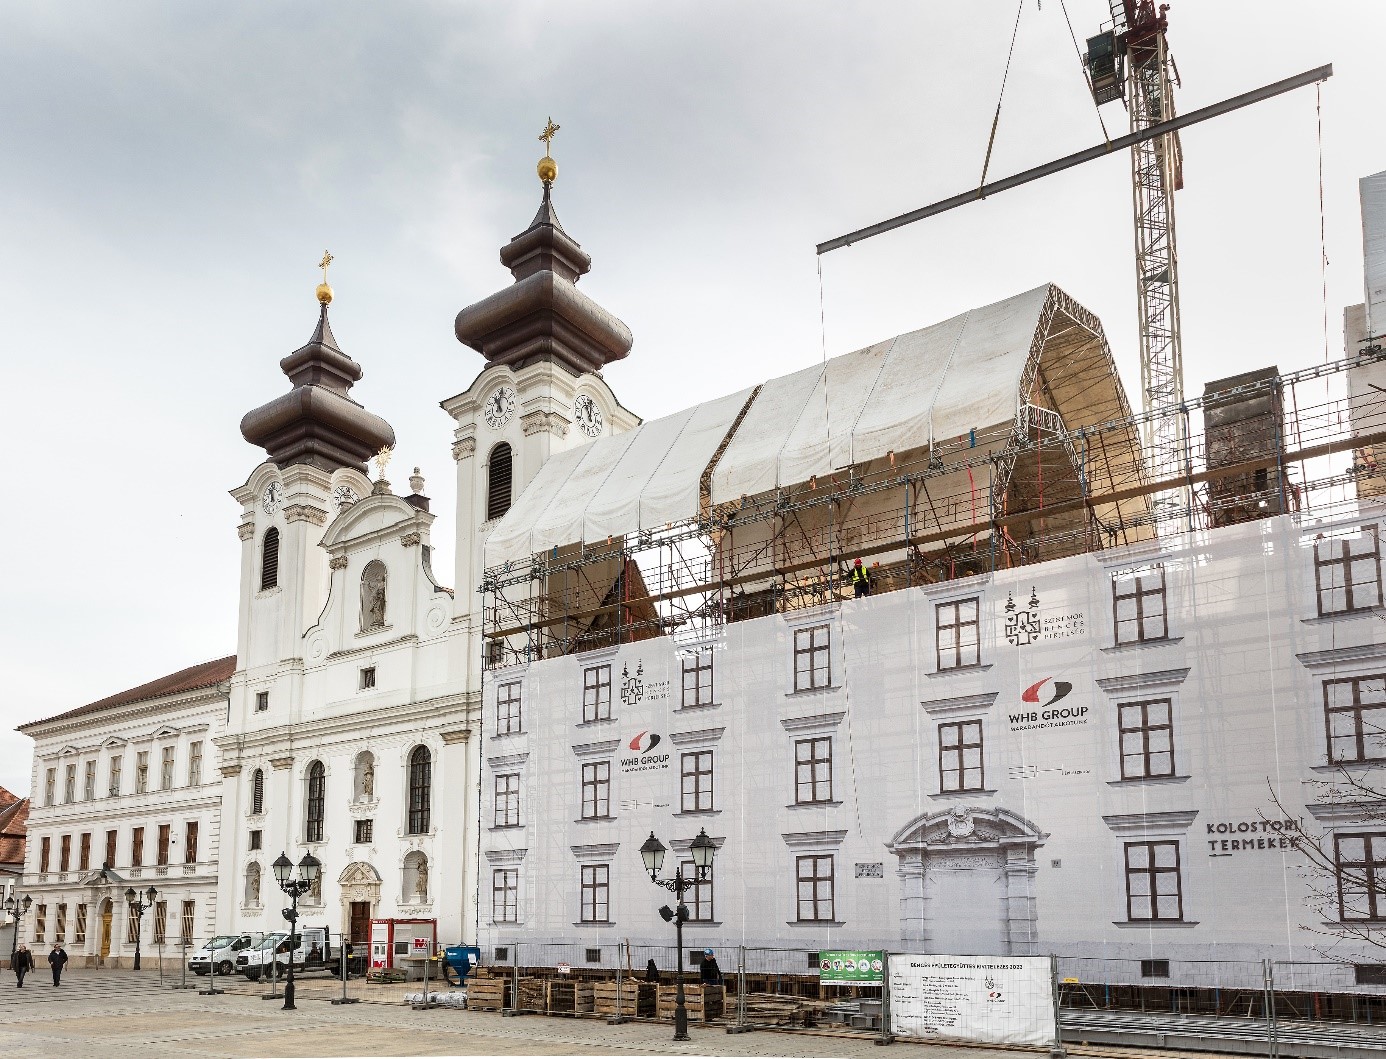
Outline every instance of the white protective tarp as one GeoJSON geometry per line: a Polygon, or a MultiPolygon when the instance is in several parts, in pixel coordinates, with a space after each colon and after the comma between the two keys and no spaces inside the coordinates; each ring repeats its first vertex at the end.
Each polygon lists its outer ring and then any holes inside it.
{"type": "Polygon", "coordinates": [[[698,514],[701,476],[752,392],[746,389],[584,446],[557,454],[544,465],[488,539],[484,565],[516,561],[552,548],[660,527],[698,514]]]}
{"type": "Polygon", "coordinates": [[[830,360],[821,366],[768,382],[724,453],[713,476],[712,499],[715,504],[798,482],[902,450],[1011,420],[1017,409],[1020,381],[1050,288],[1046,285],[943,322],[830,360]]]}

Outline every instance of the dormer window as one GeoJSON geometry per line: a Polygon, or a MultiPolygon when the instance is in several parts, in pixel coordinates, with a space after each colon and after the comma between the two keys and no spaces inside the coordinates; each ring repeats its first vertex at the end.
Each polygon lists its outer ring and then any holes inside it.
{"type": "Polygon", "coordinates": [[[487,521],[501,518],[510,508],[512,500],[512,451],[509,443],[501,442],[492,449],[488,463],[487,521]]]}
{"type": "Polygon", "coordinates": [[[261,583],[260,587],[261,591],[277,587],[279,547],[279,530],[272,526],[265,534],[262,541],[261,583]]]}

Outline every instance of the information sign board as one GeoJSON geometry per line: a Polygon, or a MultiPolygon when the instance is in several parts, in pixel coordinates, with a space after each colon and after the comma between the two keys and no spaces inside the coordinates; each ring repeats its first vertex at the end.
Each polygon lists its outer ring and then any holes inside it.
{"type": "Polygon", "coordinates": [[[978,957],[935,955],[891,955],[890,997],[891,1027],[895,1034],[923,1038],[950,1038],[993,1044],[1051,1046],[1056,1041],[1051,966],[1049,957],[978,957]]]}
{"type": "Polygon", "coordinates": [[[883,980],[883,951],[823,951],[819,953],[820,983],[824,985],[845,985],[880,984],[883,980]]]}

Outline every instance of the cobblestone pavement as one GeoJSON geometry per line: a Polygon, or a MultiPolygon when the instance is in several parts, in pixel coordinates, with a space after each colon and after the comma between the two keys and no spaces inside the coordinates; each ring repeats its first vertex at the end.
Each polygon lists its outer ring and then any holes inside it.
{"type": "MultiPolygon", "coordinates": [[[[237,978],[216,980],[218,988],[229,987],[223,995],[201,995],[209,980],[189,979],[190,989],[173,989],[179,980],[147,972],[78,970],[65,974],[62,986],[55,989],[46,973],[32,975],[20,991],[7,971],[0,983],[0,1054],[22,1056],[174,1057],[527,1055],[616,1056],[645,1055],[843,1057],[880,1059],[899,1052],[922,1059],[1008,1059],[1036,1053],[901,1043],[883,1053],[868,1036],[772,1032],[727,1034],[722,1026],[692,1026],[690,1043],[674,1043],[669,1023],[632,1022],[612,1027],[600,1019],[506,1018],[497,1013],[443,1009],[415,1011],[403,1002],[403,993],[418,986],[375,986],[352,980],[348,990],[364,1002],[336,1007],[326,1001],[342,994],[340,981],[311,978],[298,984],[297,1011],[283,1011],[281,1001],[261,1000],[265,987],[237,978]]],[[[1153,1059],[1169,1053],[1120,1049],[1070,1049],[1075,1055],[1133,1055],[1153,1059]]]]}

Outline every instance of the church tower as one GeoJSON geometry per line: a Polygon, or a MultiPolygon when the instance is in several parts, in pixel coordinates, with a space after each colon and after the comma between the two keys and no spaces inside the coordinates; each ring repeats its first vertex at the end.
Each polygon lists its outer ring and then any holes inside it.
{"type": "Polygon", "coordinates": [[[540,206],[529,226],[500,250],[500,259],[515,279],[513,284],[461,310],[454,321],[457,340],[479,352],[487,363],[467,391],[441,403],[456,423],[453,454],[457,464],[457,583],[472,614],[473,633],[478,633],[479,596],[474,590],[481,580],[485,536],[552,454],[636,427],[641,420],[621,405],[600,372],[607,364],[627,357],[634,340],[627,325],[576,288],[577,281],[591,269],[591,258],[560,224],[551,196],[558,167],[547,151],[558,128],[551,120],[540,137],[547,149],[537,168],[543,191],[540,206]]]}
{"type": "Polygon", "coordinates": [[[231,703],[238,720],[278,724],[293,721],[296,709],[294,684],[280,679],[288,673],[302,670],[303,634],[317,619],[326,598],[330,574],[327,553],[319,546],[326,525],[339,508],[370,493],[365,461],[395,441],[392,426],[351,399],[348,391],[363,375],[361,367],[340,349],[327,317],[332,291],[325,279],[331,255],[323,255],[324,282],[316,289],[321,311],[309,342],[279,362],[291,385],[289,391],[245,415],[240,426],[245,440],[266,450],[267,458],[232,495],[243,506],[239,533],[242,543],[241,583],[237,654],[243,703],[231,703]]]}

